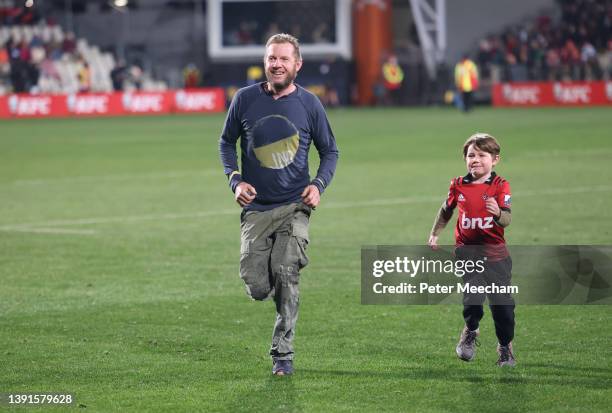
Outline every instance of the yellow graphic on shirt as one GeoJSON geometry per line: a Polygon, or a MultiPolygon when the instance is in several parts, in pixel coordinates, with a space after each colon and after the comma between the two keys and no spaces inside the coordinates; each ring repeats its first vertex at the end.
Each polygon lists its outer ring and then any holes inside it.
{"type": "Polygon", "coordinates": [[[280,169],[284,168],[293,162],[299,146],[299,135],[297,134],[278,140],[274,142],[254,149],[255,155],[263,167],[274,169],[280,169]]]}

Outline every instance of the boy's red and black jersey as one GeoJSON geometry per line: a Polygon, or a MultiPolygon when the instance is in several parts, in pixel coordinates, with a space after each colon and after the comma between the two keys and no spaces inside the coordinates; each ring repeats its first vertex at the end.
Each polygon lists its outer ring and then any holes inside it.
{"type": "Polygon", "coordinates": [[[486,210],[486,200],[490,198],[495,199],[502,210],[510,211],[511,205],[511,192],[509,183],[504,179],[493,172],[488,180],[483,183],[473,183],[473,177],[469,174],[463,177],[457,177],[451,181],[446,205],[447,209],[452,210],[458,207],[458,217],[455,232],[456,246],[473,245],[499,246],[501,248],[487,248],[491,259],[503,259],[508,255],[505,245],[504,228],[495,221],[494,216],[486,210]]]}

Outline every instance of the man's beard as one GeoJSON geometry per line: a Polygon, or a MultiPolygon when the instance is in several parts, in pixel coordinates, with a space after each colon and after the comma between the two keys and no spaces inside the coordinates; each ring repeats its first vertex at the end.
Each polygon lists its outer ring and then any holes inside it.
{"type": "Polygon", "coordinates": [[[285,89],[295,80],[296,76],[296,71],[291,72],[289,71],[286,72],[286,76],[284,80],[280,82],[276,82],[272,80],[272,73],[266,70],[266,77],[269,83],[275,91],[279,92],[285,89]]]}

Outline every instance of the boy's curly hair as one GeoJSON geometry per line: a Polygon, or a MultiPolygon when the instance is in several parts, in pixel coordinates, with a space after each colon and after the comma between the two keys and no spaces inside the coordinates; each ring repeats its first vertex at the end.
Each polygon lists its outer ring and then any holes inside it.
{"type": "Polygon", "coordinates": [[[487,133],[480,133],[480,132],[472,135],[468,138],[463,147],[463,153],[464,159],[467,155],[467,150],[473,143],[476,148],[480,150],[491,154],[494,156],[499,155],[501,150],[500,146],[495,137],[487,133]]]}

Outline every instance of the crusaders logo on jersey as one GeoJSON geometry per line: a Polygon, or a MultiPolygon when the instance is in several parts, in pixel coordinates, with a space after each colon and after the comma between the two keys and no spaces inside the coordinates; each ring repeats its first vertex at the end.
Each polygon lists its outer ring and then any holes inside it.
{"type": "Polygon", "coordinates": [[[482,199],[486,201],[489,197],[486,193],[482,195],[482,199]]]}

